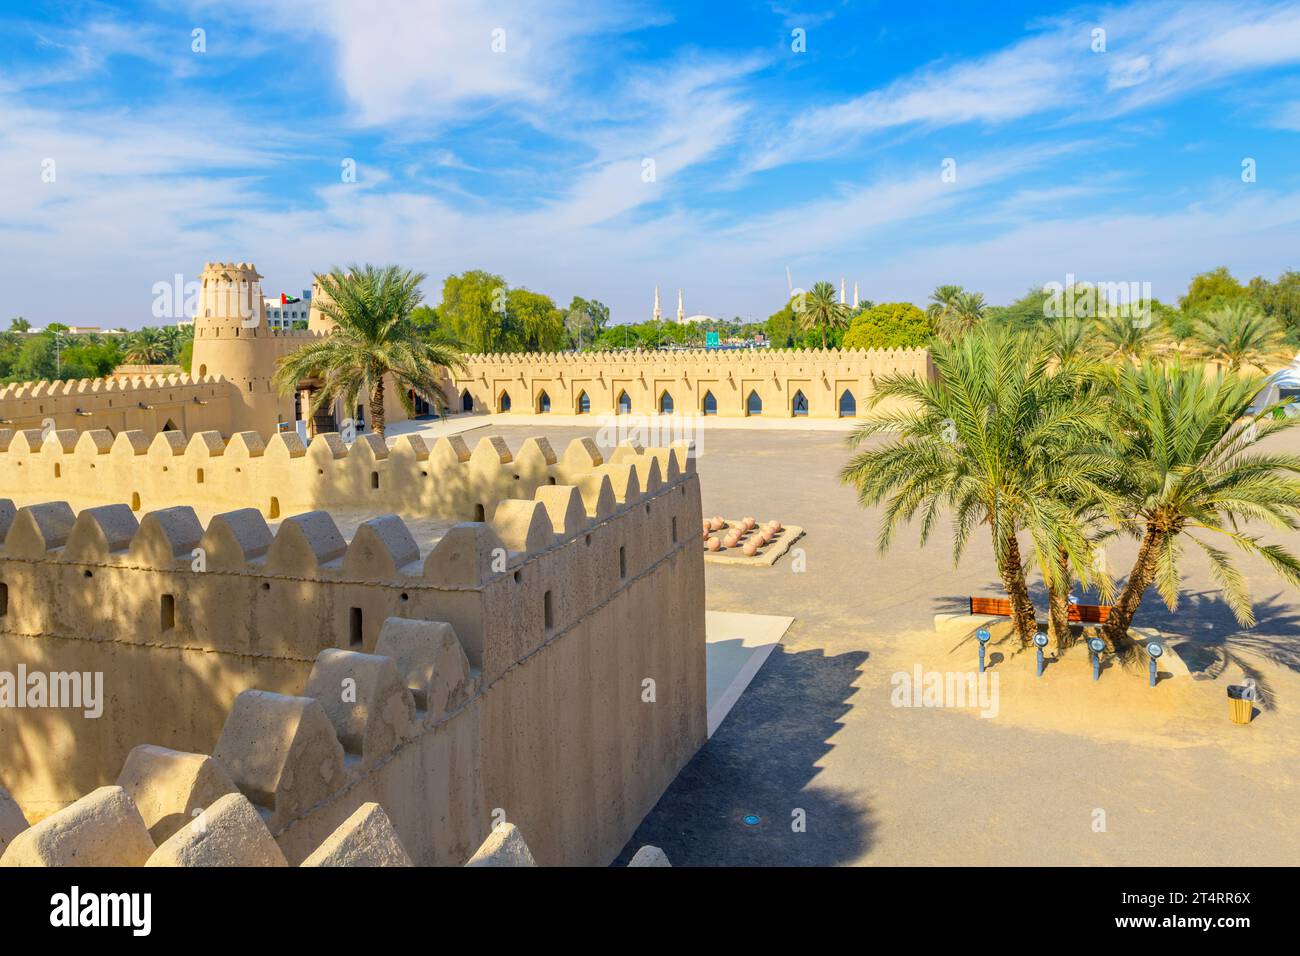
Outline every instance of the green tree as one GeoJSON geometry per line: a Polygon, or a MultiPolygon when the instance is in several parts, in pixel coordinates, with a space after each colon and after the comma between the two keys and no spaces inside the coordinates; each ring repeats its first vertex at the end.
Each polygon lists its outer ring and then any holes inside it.
{"type": "Polygon", "coordinates": [[[1025,295],[1006,306],[990,307],[986,313],[986,319],[990,322],[1013,331],[1029,331],[1042,325],[1045,321],[1060,316],[1062,312],[1053,309],[1054,296],[1043,288],[1031,288],[1025,295]]]}
{"type": "Polygon", "coordinates": [[[393,266],[353,265],[345,272],[337,268],[316,278],[326,298],[319,305],[321,312],[338,326],[329,336],[298,349],[280,360],[275,379],[282,394],[291,394],[303,378],[319,378],[323,381],[313,400],[313,414],[341,399],[345,408],[353,408],[362,394],[368,401],[371,424],[379,437],[385,437],[386,423],[384,408],[385,376],[391,377],[407,415],[415,415],[409,390],[424,396],[440,413],[447,405],[438,381],[438,367],[464,367],[456,344],[447,339],[422,337],[411,322],[411,314],[423,298],[419,288],[426,276],[393,266]]]}
{"type": "Polygon", "coordinates": [[[129,364],[149,365],[166,363],[168,356],[168,344],[158,328],[145,327],[127,337],[124,352],[124,359],[129,364]]]}
{"type": "Polygon", "coordinates": [[[969,334],[984,321],[988,308],[983,295],[979,293],[969,293],[962,291],[953,297],[940,319],[939,332],[945,338],[951,340],[969,334]]]}
{"type": "Polygon", "coordinates": [[[511,331],[524,351],[555,351],[563,347],[565,335],[564,316],[548,296],[522,288],[515,288],[507,292],[507,320],[511,331]]]}
{"type": "Polygon", "coordinates": [[[827,332],[834,329],[841,329],[847,324],[849,311],[845,305],[837,301],[834,286],[829,282],[822,281],[815,284],[804,300],[796,315],[799,327],[803,329],[820,332],[822,349],[827,348],[827,332]]]}
{"type": "Polygon", "coordinates": [[[1196,324],[1195,338],[1204,356],[1209,359],[1224,364],[1231,372],[1247,367],[1267,370],[1268,365],[1279,358],[1283,340],[1283,331],[1278,322],[1260,311],[1254,303],[1248,300],[1235,300],[1214,310],[1196,324]]]}
{"type": "Polygon", "coordinates": [[[1185,295],[1180,298],[1179,306],[1182,311],[1194,314],[1217,308],[1233,300],[1249,298],[1249,294],[1247,289],[1233,277],[1226,266],[1222,266],[1194,276],[1185,295]]]}
{"type": "Polygon", "coordinates": [[[848,349],[914,348],[926,345],[934,336],[934,318],[910,303],[881,303],[854,318],[843,338],[842,347],[848,349]]]}
{"type": "Polygon", "coordinates": [[[411,322],[414,328],[421,334],[434,334],[441,328],[441,321],[438,311],[430,306],[422,304],[411,311],[411,322]]]}
{"type": "Polygon", "coordinates": [[[795,312],[796,305],[799,301],[799,296],[793,296],[786,303],[784,307],[769,317],[764,324],[764,332],[774,349],[788,348],[794,346],[794,337],[797,331],[797,322],[795,312]]]}
{"type": "Polygon", "coordinates": [[[609,308],[597,300],[588,300],[574,295],[568,308],[564,313],[564,325],[572,347],[581,349],[593,342],[605,328],[610,318],[609,308]]]}
{"type": "Polygon", "coordinates": [[[595,345],[597,351],[614,351],[624,349],[632,349],[644,347],[638,327],[626,323],[607,326],[600,334],[595,345]]]}
{"type": "Polygon", "coordinates": [[[1127,632],[1151,583],[1172,611],[1178,607],[1183,545],[1188,540],[1202,550],[1233,614],[1244,627],[1255,621],[1246,582],[1225,551],[1192,532],[1205,532],[1259,557],[1292,585],[1300,585],[1300,561],[1280,545],[1263,543],[1259,537],[1242,529],[1243,522],[1255,521],[1286,533],[1300,529],[1300,456],[1278,451],[1257,451],[1257,442],[1300,423],[1300,418],[1273,415],[1278,405],[1247,416],[1247,410],[1266,382],[1262,375],[1227,372],[1209,376],[1202,364],[1158,364],[1148,360],[1137,366],[1120,366],[1111,384],[1114,427],[1101,453],[1112,458],[1124,514],[1122,529],[1140,539],[1137,557],[1104,628],[1103,637],[1113,651],[1127,632]]]}
{"type": "Polygon", "coordinates": [[[75,338],[72,344],[62,350],[62,376],[66,378],[99,378],[110,374],[121,362],[121,352],[116,343],[102,341],[88,341],[90,336],[75,338]]]}
{"type": "Polygon", "coordinates": [[[24,332],[30,330],[31,326],[28,321],[21,317],[16,317],[11,320],[9,331],[24,332]]]}
{"type": "Polygon", "coordinates": [[[1300,334],[1300,271],[1287,271],[1282,274],[1276,282],[1270,282],[1262,277],[1253,278],[1249,284],[1249,293],[1252,301],[1268,316],[1276,320],[1293,339],[1300,334]]]}
{"type": "Polygon", "coordinates": [[[192,365],[194,342],[192,336],[183,341],[177,356],[177,363],[186,374],[191,373],[192,369],[192,365]]]}
{"type": "Polygon", "coordinates": [[[1115,361],[1132,362],[1161,353],[1166,345],[1163,335],[1151,317],[1125,315],[1117,310],[1107,310],[1094,324],[1099,358],[1115,361]]]}
{"type": "Polygon", "coordinates": [[[933,319],[936,327],[941,326],[944,320],[954,311],[957,299],[965,293],[961,285],[948,284],[938,286],[931,294],[929,303],[926,309],[927,314],[933,319]]]}
{"type": "Polygon", "coordinates": [[[26,339],[19,348],[12,367],[13,377],[19,381],[53,380],[56,376],[56,358],[53,337],[48,335],[38,335],[26,339]]]}
{"type": "Polygon", "coordinates": [[[472,270],[459,275],[448,276],[443,285],[442,303],[438,310],[448,336],[465,344],[466,348],[473,352],[486,353],[502,350],[506,329],[508,288],[503,277],[478,270],[472,270]]]}
{"type": "Polygon", "coordinates": [[[1045,345],[1062,364],[1074,364],[1085,362],[1095,354],[1095,338],[1092,324],[1082,319],[1071,316],[1063,316],[1044,323],[1042,330],[1045,345]]]}
{"type": "Polygon", "coordinates": [[[863,506],[887,503],[879,534],[879,549],[886,552],[900,523],[919,517],[923,545],[945,510],[951,513],[955,561],[959,561],[973,530],[986,525],[991,534],[997,569],[1012,606],[1013,627],[1025,647],[1036,631],[1036,618],[1026,582],[1026,565],[1017,535],[1027,530],[1034,544],[1036,561],[1051,587],[1062,554],[1076,570],[1092,568],[1092,545],[1070,502],[1102,497],[1101,474],[1074,456],[1103,434],[1108,420],[1099,395],[1080,389],[1078,379],[1068,371],[1051,372],[1052,355],[1035,339],[988,328],[952,343],[937,343],[931,352],[938,376],[932,381],[897,372],[878,379],[872,405],[895,399],[894,410],[876,414],[858,427],[849,442],[855,449],[877,435],[888,435],[884,444],[857,452],[841,471],[841,480],[855,487],[863,506]]]}

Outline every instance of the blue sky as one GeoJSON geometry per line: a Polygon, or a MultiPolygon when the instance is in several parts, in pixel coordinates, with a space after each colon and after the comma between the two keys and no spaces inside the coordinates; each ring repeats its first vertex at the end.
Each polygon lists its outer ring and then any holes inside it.
{"type": "Polygon", "coordinates": [[[0,23],[0,318],[136,327],[149,323],[154,283],[195,277],[205,260],[253,260],[270,292],[302,290],[314,271],[355,261],[394,262],[428,273],[427,296],[436,303],[445,274],[483,267],[565,303],[575,294],[606,301],[618,321],[647,319],[657,284],[669,313],[682,287],[688,312],[763,319],[786,299],[788,267],[796,287],[843,277],[869,299],[924,301],[936,284],[956,281],[1002,303],[1049,281],[1151,282],[1157,297],[1175,299],[1193,273],[1226,263],[1242,278],[1300,267],[1300,5],[1262,2],[1053,6],[1043,4],[776,2],[645,4],[618,0],[479,3],[228,0],[218,3],[7,5],[0,23]],[[343,182],[344,161],[356,161],[356,182],[343,182]],[[1255,182],[1242,182],[1245,159],[1254,160],[1255,182]]]}

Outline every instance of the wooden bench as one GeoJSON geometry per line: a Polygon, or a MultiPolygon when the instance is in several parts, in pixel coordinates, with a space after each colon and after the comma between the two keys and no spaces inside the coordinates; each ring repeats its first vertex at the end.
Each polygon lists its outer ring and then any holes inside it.
{"type": "MultiPolygon", "coordinates": [[[[1070,603],[1068,617],[1069,622],[1092,626],[1097,626],[1105,623],[1110,615],[1113,605],[1089,605],[1070,603]]],[[[971,596],[969,600],[969,613],[973,615],[998,616],[1009,617],[1013,614],[1010,598],[987,598],[971,596]]]]}

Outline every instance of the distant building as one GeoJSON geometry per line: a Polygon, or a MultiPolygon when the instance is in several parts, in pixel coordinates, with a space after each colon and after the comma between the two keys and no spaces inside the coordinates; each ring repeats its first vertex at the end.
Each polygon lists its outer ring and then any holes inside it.
{"type": "Polygon", "coordinates": [[[285,295],[278,298],[263,298],[268,327],[275,329],[293,329],[293,323],[298,322],[306,323],[309,319],[312,295],[311,290],[304,290],[297,301],[288,302],[285,295]]]}

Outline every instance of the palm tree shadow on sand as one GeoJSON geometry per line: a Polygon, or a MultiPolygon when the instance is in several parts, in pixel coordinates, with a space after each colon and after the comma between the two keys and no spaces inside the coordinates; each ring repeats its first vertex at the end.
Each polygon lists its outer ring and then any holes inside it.
{"type": "Polygon", "coordinates": [[[625,865],[639,847],[648,843],[662,848],[673,865],[719,866],[770,865],[826,866],[853,862],[872,847],[874,826],[869,809],[837,791],[816,785],[817,763],[831,748],[830,739],[841,727],[867,652],[827,656],[820,651],[791,652],[779,644],[719,728],[685,767],[638,828],[613,865],[625,865]],[[805,832],[795,828],[800,809],[808,824],[805,832]]]}
{"type": "MultiPolygon", "coordinates": [[[[1147,593],[1133,622],[1135,627],[1155,629],[1166,635],[1181,637],[1177,652],[1195,679],[1216,679],[1234,665],[1247,677],[1254,680],[1263,696],[1260,705],[1267,710],[1274,689],[1261,662],[1300,673],[1300,609],[1280,591],[1267,598],[1256,598],[1253,605],[1256,622],[1250,629],[1242,628],[1218,590],[1181,591],[1177,611],[1171,611],[1152,588],[1147,593]]],[[[1101,603],[1096,592],[1085,592],[1079,600],[1084,603],[1101,603]]]]}

